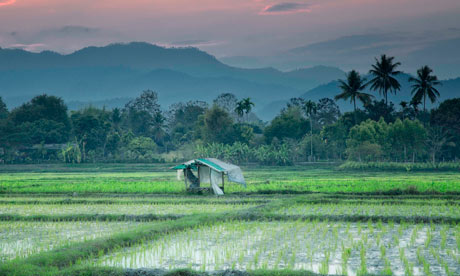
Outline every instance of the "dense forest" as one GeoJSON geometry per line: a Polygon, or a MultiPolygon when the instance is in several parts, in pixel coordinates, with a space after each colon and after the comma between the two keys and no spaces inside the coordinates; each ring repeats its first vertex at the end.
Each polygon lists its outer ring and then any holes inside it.
{"type": "Polygon", "coordinates": [[[435,102],[442,92],[439,81],[427,65],[419,69],[415,77],[411,78],[413,99],[409,102],[392,103],[388,101],[388,94],[400,92],[401,87],[396,78],[399,64],[383,54],[375,63],[369,73],[372,78],[366,80],[354,69],[338,82],[342,92],[333,99],[324,98],[316,102],[294,97],[271,122],[264,123],[252,111],[254,104],[250,98],[239,99],[231,93],[222,93],[211,103],[199,101],[179,102],[165,109],[160,106],[157,93],[148,89],[122,108],[102,109],[90,106],[76,111],[69,111],[62,98],[43,94],[9,111],[0,97],[0,163],[23,163],[56,162],[78,163],[85,162],[168,162],[200,156],[211,156],[238,163],[253,163],[276,165],[289,165],[298,162],[336,161],[347,160],[363,162],[380,161],[405,162],[424,162],[457,161],[460,155],[460,98],[445,100],[436,109],[427,110],[426,103],[435,102]],[[342,114],[336,102],[342,100],[350,101],[354,106],[354,111],[342,114]],[[368,87],[376,94],[362,92],[368,87]]]}

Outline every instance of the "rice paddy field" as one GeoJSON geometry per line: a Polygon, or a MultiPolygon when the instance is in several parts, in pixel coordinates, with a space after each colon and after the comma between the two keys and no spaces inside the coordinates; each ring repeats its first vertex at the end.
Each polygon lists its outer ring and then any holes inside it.
{"type": "Polygon", "coordinates": [[[183,182],[176,179],[176,173],[168,169],[171,165],[133,164],[86,164],[80,165],[0,166],[0,275],[447,275],[460,275],[460,172],[401,172],[343,171],[332,165],[285,167],[243,167],[247,188],[226,182],[224,196],[186,194],[183,182]]]}

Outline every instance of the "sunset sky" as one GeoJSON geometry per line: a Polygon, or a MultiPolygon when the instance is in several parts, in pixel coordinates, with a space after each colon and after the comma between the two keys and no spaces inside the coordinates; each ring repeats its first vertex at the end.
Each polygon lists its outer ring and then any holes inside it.
{"type": "Polygon", "coordinates": [[[454,0],[260,0],[78,0],[0,0],[0,48],[15,47],[36,51],[48,49],[66,53],[91,45],[103,45],[115,42],[144,41],[167,46],[196,46],[219,57],[238,56],[257,56],[268,55],[317,42],[331,40],[344,36],[366,34],[406,33],[415,36],[422,36],[428,32],[450,31],[448,35],[460,35],[460,0],[454,0]]]}

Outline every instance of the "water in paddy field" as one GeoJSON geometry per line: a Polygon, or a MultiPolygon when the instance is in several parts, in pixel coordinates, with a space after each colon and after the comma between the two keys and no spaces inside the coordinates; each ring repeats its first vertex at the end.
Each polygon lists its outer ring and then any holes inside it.
{"type": "Polygon", "coordinates": [[[85,221],[67,222],[40,222],[18,221],[2,221],[0,224],[0,262],[10,260],[19,257],[23,258],[39,252],[46,251],[75,242],[80,242],[97,238],[109,236],[128,227],[135,227],[141,224],[136,222],[89,222],[85,221]]]}
{"type": "Polygon", "coordinates": [[[425,275],[427,269],[434,275],[460,275],[460,226],[423,224],[413,225],[403,224],[327,222],[244,222],[235,221],[216,225],[189,230],[168,235],[153,241],[112,253],[94,261],[98,265],[116,266],[126,268],[161,268],[165,269],[188,268],[196,270],[209,271],[228,269],[244,270],[257,269],[301,269],[323,274],[354,275],[365,273],[382,275],[385,271],[391,271],[395,275],[405,275],[409,270],[414,275],[425,275]]]}

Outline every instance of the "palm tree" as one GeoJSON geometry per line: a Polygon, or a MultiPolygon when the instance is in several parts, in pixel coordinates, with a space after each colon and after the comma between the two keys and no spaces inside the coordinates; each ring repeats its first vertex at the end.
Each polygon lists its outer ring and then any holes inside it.
{"type": "Polygon", "coordinates": [[[316,114],[317,110],[317,105],[313,101],[309,100],[304,104],[304,107],[305,111],[309,118],[310,124],[310,162],[313,155],[313,150],[312,139],[313,141],[312,126],[313,114],[316,114]]]}
{"type": "Polygon", "coordinates": [[[247,121],[249,121],[249,117],[248,116],[250,115],[248,115],[252,109],[252,108],[255,104],[253,103],[249,97],[247,98],[245,98],[242,100],[244,109],[245,112],[247,117],[247,121]]]}
{"type": "Polygon", "coordinates": [[[238,101],[240,102],[237,102],[235,109],[235,111],[237,114],[240,119],[244,114],[245,108],[244,102],[242,101],[238,101]]]}
{"type": "Polygon", "coordinates": [[[402,112],[403,121],[405,118],[405,114],[408,104],[409,103],[405,101],[401,101],[400,104],[400,106],[402,107],[401,114],[402,112]]]}
{"type": "Polygon", "coordinates": [[[346,81],[342,80],[339,80],[339,86],[343,92],[335,96],[335,100],[341,99],[346,100],[350,99],[354,106],[354,115],[355,125],[357,121],[356,118],[356,100],[361,101],[364,105],[368,104],[371,100],[373,96],[369,94],[362,92],[365,88],[367,84],[365,83],[366,79],[361,77],[357,71],[353,70],[346,75],[346,81]]]}
{"type": "Polygon", "coordinates": [[[383,95],[385,99],[385,103],[388,104],[388,92],[392,92],[396,94],[396,91],[400,90],[401,86],[397,79],[394,77],[401,73],[400,71],[396,71],[396,68],[402,64],[399,62],[393,63],[394,57],[387,57],[386,55],[382,55],[379,61],[377,58],[375,59],[376,63],[372,65],[372,69],[368,72],[374,77],[369,82],[371,85],[370,89],[374,91],[379,91],[379,94],[383,95]]]}
{"type": "Polygon", "coordinates": [[[417,78],[409,77],[409,81],[414,83],[412,86],[412,90],[413,100],[416,101],[421,102],[423,97],[423,101],[424,111],[426,111],[426,97],[428,97],[433,104],[440,95],[439,91],[433,86],[441,85],[441,83],[436,76],[431,74],[433,70],[427,66],[422,66],[417,72],[417,78]]]}
{"type": "Polygon", "coordinates": [[[418,99],[412,98],[412,99],[409,104],[410,104],[410,105],[413,109],[415,114],[418,114],[419,110],[418,107],[421,103],[422,102],[418,99]]]}

